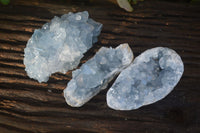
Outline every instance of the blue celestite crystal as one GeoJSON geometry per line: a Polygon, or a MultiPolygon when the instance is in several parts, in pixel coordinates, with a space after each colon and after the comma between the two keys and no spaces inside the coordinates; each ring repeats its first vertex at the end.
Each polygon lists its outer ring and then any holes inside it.
{"type": "Polygon", "coordinates": [[[184,66],[182,61],[180,57],[174,50],[167,48],[162,47],[158,47],[146,51],[137,57],[135,59],[131,65],[122,71],[114,83],[107,93],[107,103],[110,108],[117,110],[129,110],[136,109],[144,105],[150,104],[160,100],[170,93],[179,81],[182,75],[184,70],[184,66]]]}
{"type": "Polygon", "coordinates": [[[115,49],[111,48],[107,48],[103,47],[96,53],[96,55],[85,63],[78,69],[72,72],[72,79],[68,84],[65,90],[64,91],[64,96],[67,103],[71,106],[75,107],[79,107],[86,103],[88,101],[99,92],[107,87],[109,81],[113,79],[117,74],[131,63],[133,59],[133,54],[128,44],[122,44],[115,49]]]}
{"type": "Polygon", "coordinates": [[[25,69],[29,77],[37,80],[40,82],[46,82],[51,74],[56,72],[60,72],[65,73],[69,70],[71,70],[77,67],[84,53],[90,48],[91,48],[93,43],[97,42],[97,37],[100,33],[103,25],[89,18],[89,15],[87,11],[83,11],[85,12],[71,13],[71,12],[60,17],[55,17],[48,23],[44,24],[41,29],[36,29],[33,34],[31,38],[30,38],[24,51],[25,52],[24,59],[25,69]]]}

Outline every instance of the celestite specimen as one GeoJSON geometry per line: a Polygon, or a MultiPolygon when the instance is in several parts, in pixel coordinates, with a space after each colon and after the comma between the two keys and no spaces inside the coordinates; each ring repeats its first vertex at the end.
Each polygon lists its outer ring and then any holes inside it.
{"type": "Polygon", "coordinates": [[[99,23],[89,18],[89,15],[87,11],[83,11],[85,12],[71,13],[71,12],[62,16],[60,18],[55,16],[49,23],[44,24],[41,29],[36,29],[33,34],[31,38],[30,38],[24,51],[25,52],[24,63],[26,67],[25,69],[29,77],[37,80],[40,82],[46,82],[49,78],[52,73],[59,72],[66,73],[67,71],[77,67],[84,53],[90,48],[91,48],[93,43],[97,42],[97,36],[101,33],[102,24],[99,23]]]}
{"type": "Polygon", "coordinates": [[[103,47],[96,53],[96,55],[85,63],[78,69],[72,72],[72,79],[68,84],[65,90],[64,91],[64,96],[67,103],[71,106],[75,107],[79,107],[86,103],[88,101],[99,92],[107,87],[109,81],[113,79],[117,74],[131,63],[133,59],[133,54],[128,44],[122,44],[115,49],[111,48],[107,48],[103,47]]]}
{"type": "Polygon", "coordinates": [[[117,110],[129,110],[136,109],[144,105],[150,104],[160,100],[170,93],[179,81],[182,75],[184,70],[184,66],[182,61],[180,57],[174,50],[167,48],[162,47],[158,47],[146,51],[137,57],[129,67],[122,71],[114,83],[107,93],[107,103],[110,108],[117,110]]]}

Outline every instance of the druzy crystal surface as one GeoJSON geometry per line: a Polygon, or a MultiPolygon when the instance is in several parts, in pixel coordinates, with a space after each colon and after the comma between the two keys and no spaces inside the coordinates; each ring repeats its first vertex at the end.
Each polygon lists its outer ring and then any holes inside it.
{"type": "Polygon", "coordinates": [[[174,50],[167,48],[161,47],[157,47],[144,52],[135,59],[131,65],[121,72],[117,79],[107,93],[107,103],[110,108],[117,110],[129,110],[136,109],[144,105],[150,104],[162,99],[169,93],[170,93],[179,81],[183,73],[184,69],[183,63],[180,57],[174,50]]]}
{"type": "Polygon", "coordinates": [[[121,45],[115,48],[116,49],[102,47],[96,54],[96,55],[85,63],[78,69],[72,72],[72,78],[71,80],[64,91],[64,96],[67,103],[71,106],[75,107],[79,107],[86,103],[88,101],[99,92],[103,89],[105,89],[110,80],[111,80],[120,72],[131,63],[133,58],[133,54],[128,44],[121,44],[121,45]]]}
{"type": "Polygon", "coordinates": [[[101,33],[102,24],[99,23],[89,18],[89,15],[87,11],[83,11],[85,12],[71,13],[71,12],[60,17],[55,17],[48,23],[44,24],[41,29],[36,29],[33,34],[31,38],[30,38],[24,51],[25,52],[24,63],[26,67],[25,69],[29,77],[37,80],[40,82],[46,82],[49,78],[52,73],[59,72],[66,73],[67,71],[77,67],[84,53],[90,48],[91,48],[93,43],[97,42],[97,36],[101,33]]]}

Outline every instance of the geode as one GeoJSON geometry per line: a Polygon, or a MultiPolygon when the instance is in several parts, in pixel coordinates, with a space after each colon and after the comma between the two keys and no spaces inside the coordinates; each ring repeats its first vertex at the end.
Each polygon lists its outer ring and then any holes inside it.
{"type": "Polygon", "coordinates": [[[91,48],[93,43],[97,42],[97,36],[101,33],[102,24],[99,23],[89,18],[89,15],[87,11],[83,11],[85,12],[71,13],[71,12],[62,16],[60,18],[55,16],[49,23],[44,24],[41,29],[36,29],[33,34],[31,38],[30,38],[24,51],[25,52],[24,59],[25,69],[29,77],[37,80],[40,82],[46,82],[51,74],[56,72],[60,72],[65,73],[69,70],[71,70],[77,67],[84,53],[90,48],[91,48]]]}
{"type": "Polygon", "coordinates": [[[179,81],[182,75],[184,70],[184,66],[182,61],[180,57],[174,50],[167,48],[162,47],[158,47],[146,51],[137,57],[129,67],[122,71],[114,83],[107,93],[107,103],[110,108],[117,110],[129,110],[136,109],[144,105],[151,104],[163,98],[170,93],[179,81]]]}
{"type": "Polygon", "coordinates": [[[85,63],[78,69],[72,72],[72,78],[71,80],[64,91],[64,96],[67,103],[71,106],[75,107],[79,107],[86,103],[88,101],[99,92],[107,87],[109,81],[113,79],[117,74],[131,63],[133,59],[133,54],[128,44],[122,44],[115,49],[111,48],[107,48],[103,47],[96,53],[96,55],[85,63]]]}

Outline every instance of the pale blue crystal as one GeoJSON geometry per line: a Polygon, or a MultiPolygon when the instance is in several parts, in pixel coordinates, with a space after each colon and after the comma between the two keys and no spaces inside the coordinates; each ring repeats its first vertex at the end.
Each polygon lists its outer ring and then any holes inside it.
{"type": "Polygon", "coordinates": [[[56,72],[60,72],[65,73],[69,70],[71,70],[77,67],[84,53],[90,48],[91,48],[93,43],[97,42],[97,36],[101,33],[102,24],[99,23],[89,18],[88,19],[89,15],[87,11],[83,11],[85,12],[71,13],[71,12],[60,17],[55,17],[48,23],[44,24],[41,29],[36,29],[33,34],[31,38],[30,38],[24,51],[25,52],[24,63],[26,67],[25,69],[29,77],[37,80],[40,82],[46,82],[51,74],[56,72]]]}
{"type": "Polygon", "coordinates": [[[85,63],[78,69],[72,72],[72,79],[68,84],[65,90],[64,91],[64,96],[67,103],[71,106],[75,107],[79,107],[86,103],[88,101],[99,92],[103,89],[105,89],[110,80],[111,80],[120,72],[131,63],[133,58],[133,54],[128,44],[122,44],[115,49],[111,48],[107,48],[103,47],[96,53],[96,55],[85,63]]]}
{"type": "Polygon", "coordinates": [[[122,71],[114,83],[107,93],[107,103],[110,108],[117,110],[129,110],[136,109],[144,105],[150,104],[160,100],[170,93],[179,81],[182,75],[184,70],[184,66],[182,61],[180,57],[174,50],[167,48],[162,47],[158,47],[146,51],[137,57],[135,59],[131,65],[122,71]]]}

